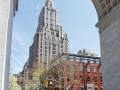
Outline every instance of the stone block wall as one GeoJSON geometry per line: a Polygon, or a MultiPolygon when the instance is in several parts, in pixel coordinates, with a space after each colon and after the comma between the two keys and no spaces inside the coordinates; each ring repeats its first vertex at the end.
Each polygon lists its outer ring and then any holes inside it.
{"type": "Polygon", "coordinates": [[[8,90],[8,86],[9,74],[10,60],[11,44],[12,29],[12,25],[14,14],[14,7],[13,0],[0,0],[0,90],[8,90]]]}
{"type": "Polygon", "coordinates": [[[103,86],[104,90],[120,90],[120,19],[117,20],[117,21],[110,25],[110,26],[100,33],[100,39],[101,49],[102,65],[103,82],[103,86]]]}

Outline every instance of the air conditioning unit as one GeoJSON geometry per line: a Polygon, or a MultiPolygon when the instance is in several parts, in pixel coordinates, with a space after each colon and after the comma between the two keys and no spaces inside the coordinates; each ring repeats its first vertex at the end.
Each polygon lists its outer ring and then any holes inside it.
{"type": "Polygon", "coordinates": [[[92,84],[87,84],[87,90],[94,90],[94,85],[92,84]]]}

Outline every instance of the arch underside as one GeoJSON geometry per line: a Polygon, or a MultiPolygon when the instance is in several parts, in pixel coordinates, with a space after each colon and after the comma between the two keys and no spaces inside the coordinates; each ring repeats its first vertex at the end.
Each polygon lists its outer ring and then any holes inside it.
{"type": "Polygon", "coordinates": [[[120,0],[92,0],[93,3],[96,9],[98,16],[99,21],[103,18],[109,13],[113,10],[112,9],[116,7],[116,5],[117,7],[119,3],[120,5],[120,0]]]}

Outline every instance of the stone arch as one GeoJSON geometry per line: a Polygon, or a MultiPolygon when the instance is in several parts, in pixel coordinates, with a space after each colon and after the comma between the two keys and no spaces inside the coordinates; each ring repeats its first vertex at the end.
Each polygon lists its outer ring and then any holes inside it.
{"type": "Polygon", "coordinates": [[[93,3],[96,9],[98,16],[99,21],[100,20],[106,16],[107,14],[111,12],[114,7],[115,9],[115,5],[116,7],[120,2],[120,0],[92,0],[93,3]]]}
{"type": "MultiPolygon", "coordinates": [[[[120,81],[119,82],[120,72],[120,59],[119,61],[120,55],[120,0],[92,0],[97,12],[99,21],[96,25],[99,28],[100,38],[101,49],[102,63],[103,82],[104,90],[120,90],[120,85],[119,87],[120,81]]],[[[16,4],[15,2],[19,0],[8,0],[8,2],[1,0],[0,1],[0,16],[3,20],[4,21],[0,20],[0,39],[2,40],[0,43],[0,51],[1,49],[0,56],[1,63],[0,68],[0,76],[1,74],[0,81],[0,89],[3,90],[7,90],[8,85],[7,81],[8,78],[9,66],[6,65],[9,65],[10,53],[10,48],[11,44],[9,40],[7,40],[11,38],[11,34],[12,21],[15,14],[16,9],[17,11],[17,7],[18,1],[16,4]],[[4,8],[5,6],[8,10],[8,11],[4,8]],[[2,11],[4,12],[1,12],[2,11]],[[9,12],[11,13],[8,13],[9,12]]]]}
{"type": "Polygon", "coordinates": [[[119,70],[120,66],[120,0],[92,0],[93,3],[96,9],[98,16],[99,21],[98,22],[95,26],[99,28],[100,40],[101,55],[102,67],[103,83],[103,89],[106,90],[120,90],[119,83],[120,85],[120,81],[118,81],[118,79],[120,76],[120,68],[119,70]]]}

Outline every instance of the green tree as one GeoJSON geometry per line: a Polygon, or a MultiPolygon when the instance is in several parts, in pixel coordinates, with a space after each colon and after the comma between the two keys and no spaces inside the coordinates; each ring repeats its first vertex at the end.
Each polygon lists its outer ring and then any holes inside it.
{"type": "Polygon", "coordinates": [[[29,82],[28,88],[27,86],[27,90],[41,90],[45,87],[44,86],[43,83],[44,85],[44,80],[46,79],[41,80],[40,78],[46,75],[47,71],[47,65],[46,67],[42,67],[42,65],[40,62],[39,64],[35,70],[32,75],[32,80],[33,81],[29,82]]]}
{"type": "Polygon", "coordinates": [[[11,75],[9,77],[9,90],[21,90],[22,89],[21,86],[20,87],[17,83],[17,78],[15,76],[11,75]]]}

